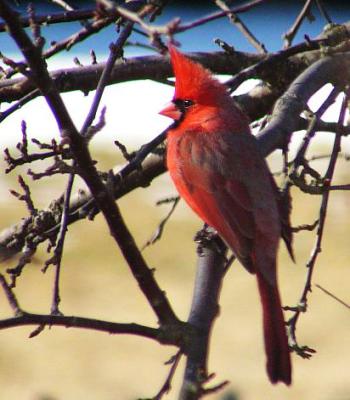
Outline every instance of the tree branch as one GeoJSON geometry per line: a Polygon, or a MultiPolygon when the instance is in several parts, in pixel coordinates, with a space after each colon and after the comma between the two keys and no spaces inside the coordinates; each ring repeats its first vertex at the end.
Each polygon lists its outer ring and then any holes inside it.
{"type": "Polygon", "coordinates": [[[277,148],[283,148],[289,140],[292,133],[297,130],[299,122],[299,118],[295,118],[307,107],[307,103],[311,96],[327,83],[331,83],[336,86],[345,87],[350,78],[350,52],[337,54],[331,56],[327,56],[316,62],[296,78],[284,95],[278,100],[274,108],[270,124],[258,134],[258,138],[262,151],[265,156],[277,148]]]}
{"type": "MultiPolygon", "coordinates": [[[[300,347],[297,342],[296,337],[296,326],[301,313],[306,311],[308,302],[308,295],[311,291],[312,278],[318,256],[322,250],[321,245],[323,237],[328,206],[330,191],[325,191],[323,194],[319,214],[319,220],[315,244],[306,266],[307,270],[306,282],[299,300],[297,308],[295,306],[294,314],[288,321],[288,330],[290,343],[294,351],[295,351],[304,358],[309,358],[314,351],[306,346],[300,347]]],[[[339,129],[334,139],[332,152],[328,166],[323,179],[325,186],[330,186],[333,178],[336,164],[341,147],[342,131],[341,127],[344,125],[345,115],[349,98],[348,98],[347,92],[343,100],[338,119],[339,129]]]]}
{"type": "Polygon", "coordinates": [[[232,24],[246,37],[250,44],[252,44],[256,49],[259,53],[263,54],[267,53],[265,46],[259,41],[244,23],[232,10],[230,13],[230,10],[225,1],[221,0],[215,0],[216,5],[224,11],[229,12],[228,17],[232,24]]]}
{"type": "Polygon", "coordinates": [[[100,179],[90,155],[84,138],[80,136],[55,86],[48,73],[45,63],[38,50],[32,43],[21,26],[15,13],[4,1],[0,1],[0,15],[6,22],[11,35],[23,53],[31,70],[31,77],[44,96],[55,118],[63,140],[68,141],[72,152],[82,175],[107,223],[111,234],[120,248],[134,276],[157,316],[161,324],[178,324],[178,320],[169,303],[164,293],[160,288],[154,278],[151,270],[147,265],[124,221],[118,208],[108,190],[100,179]]]}
{"type": "Polygon", "coordinates": [[[233,8],[228,10],[220,11],[213,13],[190,22],[181,24],[180,19],[176,18],[173,20],[162,26],[153,26],[146,23],[141,19],[139,18],[137,14],[122,7],[117,7],[115,8],[118,13],[129,20],[139,24],[148,34],[151,37],[163,35],[171,36],[177,33],[185,32],[186,31],[208,23],[221,18],[232,13],[237,14],[246,12],[258,5],[264,2],[266,0],[252,0],[247,3],[233,8]]]}
{"type": "Polygon", "coordinates": [[[314,0],[306,0],[304,5],[301,11],[297,17],[291,28],[288,31],[288,32],[284,34],[284,48],[288,48],[291,44],[301,25],[304,19],[309,15],[311,6],[314,0]]]}
{"type": "MultiPolygon", "coordinates": [[[[18,16],[22,27],[29,27],[31,22],[32,21],[40,25],[49,25],[58,23],[62,23],[78,21],[86,21],[86,20],[94,17],[96,12],[96,8],[87,8],[85,9],[73,10],[56,13],[41,15],[37,15],[32,19],[28,17],[24,16],[18,16]]],[[[6,32],[6,22],[0,22],[0,32],[6,32]]]]}
{"type": "Polygon", "coordinates": [[[211,377],[207,369],[207,360],[209,349],[209,345],[210,333],[213,327],[213,323],[218,313],[219,307],[219,297],[222,283],[226,270],[226,258],[227,248],[218,236],[213,237],[209,235],[204,230],[204,236],[201,235],[200,246],[196,277],[190,314],[187,322],[196,329],[196,333],[190,343],[190,347],[185,348],[187,359],[183,382],[180,397],[181,400],[194,400],[200,398],[205,392],[204,384],[206,384],[211,377]]]}
{"type": "Polygon", "coordinates": [[[0,321],[0,329],[6,329],[21,326],[31,325],[56,326],[61,326],[67,328],[78,328],[94,330],[111,334],[131,334],[155,340],[163,344],[176,344],[171,338],[167,338],[165,334],[158,329],[145,326],[133,323],[119,323],[102,320],[73,316],[54,315],[34,314],[26,312],[17,316],[1,320],[0,321]]]}
{"type": "MultiPolygon", "coordinates": [[[[113,66],[107,85],[136,80],[151,79],[161,81],[174,75],[168,57],[154,56],[140,56],[127,59],[119,64],[113,66]]],[[[105,67],[105,63],[100,63],[91,65],[79,67],[60,69],[50,73],[51,79],[54,81],[57,88],[61,93],[80,90],[87,94],[90,90],[95,90],[101,75],[105,67]]],[[[223,52],[205,53],[200,52],[190,54],[195,60],[201,63],[208,68],[219,74],[231,74],[237,72],[242,68],[254,64],[262,59],[261,55],[252,54],[241,52],[235,52],[234,56],[229,56],[223,52]]],[[[36,88],[34,82],[24,78],[13,78],[11,79],[5,79],[0,81],[0,102],[9,102],[21,99],[24,96],[31,92],[36,88]]]]}

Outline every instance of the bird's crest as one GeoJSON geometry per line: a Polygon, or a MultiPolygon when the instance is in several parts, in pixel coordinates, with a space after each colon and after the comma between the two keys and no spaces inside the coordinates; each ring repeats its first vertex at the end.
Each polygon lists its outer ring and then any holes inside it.
{"type": "Polygon", "coordinates": [[[209,104],[213,100],[223,96],[229,96],[225,86],[216,79],[213,76],[210,71],[206,69],[201,65],[191,60],[176,49],[173,45],[169,44],[168,48],[174,73],[176,79],[175,86],[175,94],[174,98],[183,100],[187,99],[196,101],[205,104],[209,104]]]}

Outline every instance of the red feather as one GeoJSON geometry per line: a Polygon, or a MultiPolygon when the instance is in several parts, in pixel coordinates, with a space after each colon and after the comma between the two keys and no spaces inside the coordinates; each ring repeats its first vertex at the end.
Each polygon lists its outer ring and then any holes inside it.
{"type": "Polygon", "coordinates": [[[168,132],[167,166],[179,193],[200,218],[215,229],[226,242],[245,268],[252,273],[256,273],[263,311],[264,336],[267,359],[267,370],[270,380],[274,383],[281,381],[288,385],[291,381],[291,368],[290,357],[276,274],[276,259],[279,241],[282,231],[280,210],[277,201],[276,187],[264,159],[260,154],[256,140],[250,131],[247,119],[228,94],[225,87],[212,76],[209,71],[186,57],[170,45],[169,50],[176,79],[173,103],[160,113],[180,120],[177,127],[168,132]]]}

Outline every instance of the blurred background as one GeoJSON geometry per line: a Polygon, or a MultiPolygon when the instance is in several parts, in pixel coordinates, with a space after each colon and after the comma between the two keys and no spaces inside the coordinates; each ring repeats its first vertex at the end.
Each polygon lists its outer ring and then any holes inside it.
{"type": "MultiPolygon", "coordinates": [[[[315,287],[310,295],[308,313],[301,316],[298,326],[298,342],[318,351],[309,361],[293,355],[294,381],[291,387],[271,386],[266,376],[261,324],[261,313],[255,280],[238,263],[234,263],[226,278],[221,297],[220,315],[214,325],[208,371],[217,374],[214,382],[231,381],[225,391],[212,396],[213,399],[257,399],[350,400],[350,317],[349,310],[315,287]]],[[[36,327],[22,327],[0,331],[0,375],[1,399],[55,400],[98,399],[103,400],[149,398],[156,394],[166,378],[169,368],[164,364],[177,350],[138,337],[114,336],[92,331],[52,327],[31,340],[27,337],[36,327]]],[[[62,270],[62,312],[67,315],[76,315],[121,322],[135,322],[156,326],[156,320],[113,242],[102,218],[98,216],[94,222],[82,221],[69,227],[62,270]]],[[[127,146],[129,150],[135,150],[166,127],[170,121],[156,114],[172,96],[172,88],[148,80],[115,85],[107,88],[101,104],[107,106],[106,126],[93,141],[91,148],[99,169],[107,169],[124,162],[113,142],[116,138],[127,146]]],[[[167,294],[178,316],[186,320],[189,311],[196,263],[196,248],[193,237],[202,224],[181,201],[165,230],[162,240],[143,251],[150,266],[156,269],[156,278],[167,294]]],[[[313,281],[330,291],[349,304],[349,268],[350,200],[347,192],[333,192],[330,197],[325,234],[313,281]]],[[[119,202],[127,223],[140,247],[148,240],[168,210],[167,205],[155,206],[155,201],[177,194],[168,177],[164,175],[155,181],[150,188],[139,189],[119,202]]],[[[282,45],[281,35],[292,25],[304,1],[268,1],[240,17],[270,51],[277,51],[282,45]]],[[[0,124],[0,140],[1,152],[7,147],[16,155],[15,144],[21,139],[20,122],[25,118],[28,128],[28,136],[48,141],[59,134],[43,99],[36,99],[0,124]]],[[[43,246],[18,280],[16,291],[19,302],[26,311],[49,313],[53,283],[53,268],[43,274],[41,270],[48,256],[43,246]]],[[[302,290],[306,274],[305,266],[315,241],[315,232],[301,232],[295,238],[296,264],[291,263],[282,245],[279,258],[281,294],[285,305],[296,305],[302,290]]],[[[224,18],[177,36],[184,51],[203,51],[218,50],[212,39],[218,37],[232,44],[237,50],[255,52],[248,42],[224,18]]],[[[100,62],[106,60],[109,44],[115,37],[114,28],[108,28],[92,38],[49,61],[50,69],[74,66],[73,58],[77,56],[84,65],[90,63],[89,52],[93,47],[100,62]]],[[[25,206],[10,195],[9,188],[18,190],[17,174],[24,175],[28,167],[20,168],[5,176],[3,160],[0,166],[0,230],[28,215],[25,206]]],[[[156,23],[164,23],[179,15],[183,21],[190,21],[216,10],[210,1],[179,2],[173,1],[156,23]]],[[[293,225],[312,223],[318,216],[320,198],[293,191],[293,225]]],[[[44,208],[64,190],[66,178],[55,177],[30,184],[37,208],[44,208]]],[[[72,93],[62,96],[79,128],[92,102],[93,94],[72,93]]],[[[350,5],[348,1],[323,1],[334,22],[340,23],[350,20],[350,5]]],[[[63,38],[80,29],[79,23],[47,26],[43,32],[48,41],[63,38]]],[[[322,31],[324,21],[314,7],[315,22],[304,22],[294,43],[301,41],[305,33],[314,38],[322,31]]],[[[325,133],[317,135],[309,155],[329,154],[333,136],[325,133]]],[[[0,52],[18,61],[22,58],[6,33],[0,33],[0,52]]],[[[350,176],[347,161],[339,161],[334,184],[349,183],[350,176]]],[[[173,389],[167,398],[175,399],[181,382],[183,367],[181,363],[173,384],[173,389]]],[[[0,290],[0,319],[12,315],[5,297],[0,290]]],[[[142,47],[126,47],[126,57],[151,53],[142,47]]],[[[56,5],[38,1],[34,4],[41,13],[58,9],[56,5]]],[[[272,171],[281,169],[281,154],[275,153],[269,159],[272,171]]],[[[313,164],[321,173],[327,167],[327,160],[319,160],[313,164]]],[[[335,120],[339,102],[326,115],[326,120],[335,120]]],[[[311,107],[317,107],[327,88],[312,99],[311,107]]],[[[39,163],[30,167],[36,171],[44,170],[46,163],[39,163]]],[[[2,273],[16,262],[12,261],[0,265],[2,273]]],[[[294,138],[293,149],[303,136],[299,132],[294,138]]],[[[349,150],[349,139],[344,138],[343,152],[349,150]]],[[[19,2],[18,7],[24,9],[27,3],[19,2]]],[[[86,5],[88,1],[71,4],[86,5]]],[[[142,40],[136,36],[133,41],[142,40]]]]}

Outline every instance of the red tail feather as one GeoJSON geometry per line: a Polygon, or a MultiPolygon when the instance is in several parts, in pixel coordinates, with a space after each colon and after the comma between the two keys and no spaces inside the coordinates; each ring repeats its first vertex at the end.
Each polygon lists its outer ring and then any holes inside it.
{"type": "Polygon", "coordinates": [[[257,277],[263,310],[263,324],[265,345],[265,349],[267,357],[267,370],[271,383],[283,382],[289,386],[291,382],[291,367],[289,350],[285,327],[284,319],[277,285],[273,286],[257,271],[257,277]]]}

